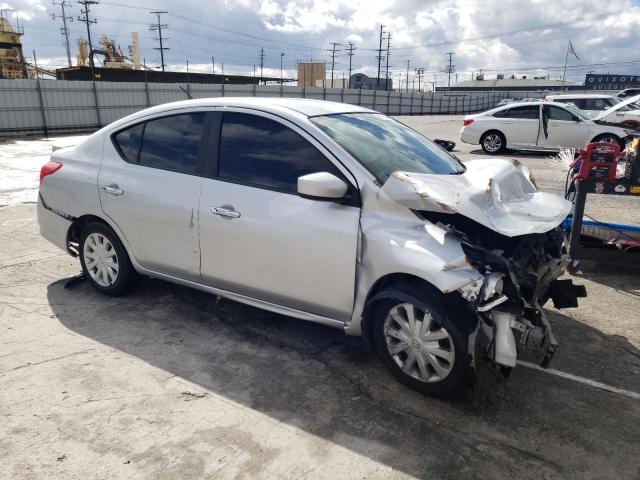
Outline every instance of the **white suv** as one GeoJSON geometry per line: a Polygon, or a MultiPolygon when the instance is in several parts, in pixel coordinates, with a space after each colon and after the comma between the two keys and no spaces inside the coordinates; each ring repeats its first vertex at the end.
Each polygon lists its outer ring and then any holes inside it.
{"type": "Polygon", "coordinates": [[[220,98],[177,102],[141,111],[107,126],[74,147],[57,150],[42,170],[37,217],[42,235],[80,260],[87,281],[101,293],[120,296],[130,290],[137,275],[151,276],[308,321],[319,322],[362,337],[375,347],[394,375],[411,388],[432,395],[453,396],[463,391],[481,360],[503,373],[516,366],[517,350],[530,350],[545,367],[558,346],[540,304],[551,296],[557,306],[568,306],[565,299],[577,297],[565,281],[557,281],[569,260],[562,254],[560,226],[572,205],[561,197],[537,191],[527,167],[506,160],[472,161],[465,164],[407,126],[374,111],[345,104],[299,99],[220,98]]]}

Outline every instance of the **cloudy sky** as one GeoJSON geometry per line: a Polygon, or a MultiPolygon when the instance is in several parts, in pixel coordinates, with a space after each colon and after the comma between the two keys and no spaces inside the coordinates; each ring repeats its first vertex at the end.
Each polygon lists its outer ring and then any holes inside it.
{"type": "MultiPolygon", "coordinates": [[[[215,57],[217,70],[223,61],[228,73],[250,73],[259,61],[260,48],[265,51],[265,74],[279,75],[281,52],[286,76],[293,77],[296,59],[331,60],[331,42],[337,42],[335,77],[342,77],[348,71],[348,59],[344,50],[350,40],[356,45],[353,70],[376,75],[379,27],[384,24],[385,35],[391,33],[389,67],[395,81],[405,78],[408,59],[411,73],[418,67],[424,68],[427,80],[447,83],[443,68],[448,60],[447,52],[454,52],[453,61],[459,79],[468,79],[482,68],[488,77],[499,73],[523,75],[550,74],[552,78],[560,78],[569,39],[580,59],[570,56],[567,77],[575,81],[582,81],[586,72],[640,74],[640,0],[575,0],[553,1],[501,0],[326,0],[322,1],[302,0],[140,0],[134,3],[123,0],[106,0],[92,6],[91,16],[99,22],[91,26],[94,42],[104,32],[127,52],[131,31],[139,31],[142,55],[150,65],[159,65],[159,53],[153,49],[157,44],[147,26],[156,19],[149,10],[167,10],[162,21],[168,23],[165,60],[172,69],[183,70],[188,60],[192,70],[211,71],[211,56],[215,57]]],[[[52,20],[51,14],[60,15],[60,7],[52,5],[51,0],[0,0],[0,8],[14,9],[4,14],[14,22],[16,14],[24,25],[23,46],[28,57],[35,48],[39,63],[54,66],[64,66],[66,59],[60,31],[61,20],[52,20]]],[[[67,14],[75,19],[70,25],[73,56],[77,38],[85,33],[85,25],[77,20],[81,7],[76,1],[68,0],[67,14]]]]}

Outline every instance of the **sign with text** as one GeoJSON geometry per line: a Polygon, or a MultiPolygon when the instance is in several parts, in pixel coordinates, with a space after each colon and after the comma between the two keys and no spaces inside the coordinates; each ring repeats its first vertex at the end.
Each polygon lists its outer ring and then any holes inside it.
{"type": "Polygon", "coordinates": [[[585,89],[602,90],[620,90],[631,87],[640,87],[640,75],[596,74],[586,74],[585,83],[585,89]]]}

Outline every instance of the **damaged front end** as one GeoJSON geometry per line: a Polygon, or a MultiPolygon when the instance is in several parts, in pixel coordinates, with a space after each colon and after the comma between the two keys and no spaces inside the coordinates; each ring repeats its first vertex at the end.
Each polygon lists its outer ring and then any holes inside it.
{"type": "Polygon", "coordinates": [[[445,216],[431,212],[419,212],[425,219],[442,225],[452,235],[459,239],[467,261],[484,276],[484,281],[476,281],[464,286],[457,291],[466,302],[466,306],[477,313],[480,320],[485,357],[500,367],[515,367],[518,351],[527,350],[543,368],[547,366],[556,352],[557,342],[542,307],[550,298],[557,308],[577,307],[577,298],[587,296],[583,286],[574,286],[571,280],[557,280],[563,273],[569,261],[568,255],[562,253],[563,233],[558,227],[547,232],[508,237],[457,214],[445,216]]]}
{"type": "MultiPolygon", "coordinates": [[[[465,174],[449,176],[395,172],[382,189],[391,198],[409,208],[424,220],[444,230],[447,236],[457,239],[463,254],[457,262],[444,265],[443,272],[453,273],[459,270],[472,268],[482,276],[460,287],[449,295],[457,296],[460,303],[478,319],[477,334],[470,339],[469,352],[482,352],[483,358],[505,374],[516,365],[518,352],[528,351],[542,367],[546,367],[554,356],[558,343],[541,306],[551,299],[557,308],[577,307],[577,298],[587,296],[584,287],[572,285],[571,280],[559,280],[570,259],[563,252],[563,235],[559,226],[569,212],[572,204],[558,196],[538,191],[529,170],[517,161],[493,160],[467,162],[465,174]]],[[[472,358],[472,368],[479,359],[472,358]]]]}

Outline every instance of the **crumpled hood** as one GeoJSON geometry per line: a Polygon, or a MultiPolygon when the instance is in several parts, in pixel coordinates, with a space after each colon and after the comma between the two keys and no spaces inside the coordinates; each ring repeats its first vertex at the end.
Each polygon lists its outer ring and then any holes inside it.
{"type": "Polygon", "coordinates": [[[570,212],[572,204],[558,195],[538,191],[528,168],[516,160],[496,159],[494,160],[476,160],[465,163],[466,171],[462,174],[455,175],[423,174],[407,172],[396,172],[391,175],[381,189],[388,197],[411,209],[444,213],[458,213],[475,221],[497,232],[510,237],[534,233],[544,233],[558,226],[570,212]]]}

